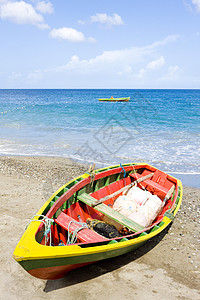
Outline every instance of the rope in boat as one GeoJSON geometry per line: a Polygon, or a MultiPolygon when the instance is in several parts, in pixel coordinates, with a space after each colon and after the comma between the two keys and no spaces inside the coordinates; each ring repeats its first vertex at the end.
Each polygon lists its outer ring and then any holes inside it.
{"type": "Polygon", "coordinates": [[[78,222],[74,220],[70,221],[70,222],[68,226],[68,234],[67,245],[76,243],[78,236],[77,237],[78,232],[82,230],[83,229],[84,229],[88,228],[87,224],[82,222],[78,222]],[[70,234],[70,227],[72,223],[76,223],[75,224],[81,225],[81,227],[77,228],[73,231],[70,234]]]}
{"type": "Polygon", "coordinates": [[[120,166],[122,169],[120,173],[124,172],[124,179],[123,177],[124,183],[124,187],[126,184],[125,178],[126,176],[126,172],[124,168],[120,162],[120,166]]]}
{"type": "Polygon", "coordinates": [[[134,165],[132,163],[129,165],[131,165],[133,169],[133,173],[136,174],[137,172],[134,165]]]}
{"type": "Polygon", "coordinates": [[[32,218],[28,223],[25,228],[26,230],[28,226],[29,226],[31,222],[42,222],[44,224],[45,228],[44,234],[43,237],[45,237],[45,247],[48,241],[49,238],[49,242],[50,246],[51,246],[52,235],[51,230],[51,226],[54,221],[54,220],[47,217],[43,215],[37,214],[32,217],[32,218]],[[38,217],[36,216],[44,218],[40,220],[39,219],[37,220],[33,220],[34,217],[38,217]],[[48,236],[49,233],[49,237],[48,236]]]}
{"type": "Polygon", "coordinates": [[[120,166],[122,169],[123,170],[119,173],[123,173],[121,172],[124,171],[124,179],[126,176],[126,172],[124,168],[120,162],[120,166]]]}
{"type": "MultiPolygon", "coordinates": [[[[133,168],[133,173],[136,174],[137,174],[137,172],[134,165],[131,163],[131,165],[133,168]]],[[[140,183],[141,188],[144,190],[146,190],[146,188],[140,183]]],[[[137,186],[137,182],[136,181],[135,186],[137,186]]]]}
{"type": "Polygon", "coordinates": [[[90,182],[92,188],[94,183],[95,177],[95,172],[94,167],[95,169],[95,162],[93,165],[91,164],[87,173],[90,177],[91,178],[90,182]]]}

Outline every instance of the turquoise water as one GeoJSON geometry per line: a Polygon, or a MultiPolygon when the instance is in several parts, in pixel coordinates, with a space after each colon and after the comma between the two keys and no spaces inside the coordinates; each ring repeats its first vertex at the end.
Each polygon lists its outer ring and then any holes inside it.
{"type": "Polygon", "coordinates": [[[200,90],[99,90],[84,90],[0,90],[0,155],[25,155],[58,156],[69,157],[75,161],[82,162],[96,162],[98,167],[126,162],[135,162],[144,161],[162,169],[183,180],[184,184],[200,187],[200,90]],[[97,98],[110,97],[116,97],[131,96],[130,103],[107,103],[99,102],[97,98]]]}

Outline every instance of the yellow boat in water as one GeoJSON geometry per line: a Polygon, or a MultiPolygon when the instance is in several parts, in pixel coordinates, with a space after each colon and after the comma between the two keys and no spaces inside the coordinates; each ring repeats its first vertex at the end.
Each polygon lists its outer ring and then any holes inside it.
{"type": "Polygon", "coordinates": [[[108,102],[128,102],[130,99],[130,97],[126,97],[116,98],[113,97],[109,98],[102,98],[98,99],[99,101],[108,102]]]}

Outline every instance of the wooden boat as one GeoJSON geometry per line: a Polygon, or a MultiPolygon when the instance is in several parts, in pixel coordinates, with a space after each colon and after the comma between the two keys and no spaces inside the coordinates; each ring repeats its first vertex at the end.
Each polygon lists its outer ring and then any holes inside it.
{"type": "Polygon", "coordinates": [[[129,252],[137,248],[151,238],[155,236],[165,229],[173,220],[180,206],[182,197],[182,186],[181,181],[159,170],[152,166],[144,164],[126,164],[108,167],[83,174],[65,185],[52,195],[30,222],[26,230],[16,248],[13,255],[14,259],[27,271],[33,276],[44,279],[56,279],[66,275],[71,270],[100,260],[112,258],[129,252]],[[122,193],[136,184],[140,189],[144,189],[157,196],[162,200],[162,209],[155,219],[152,224],[145,228],[117,211],[113,210],[113,204],[122,193]],[[103,236],[85,225],[88,219],[91,221],[96,220],[101,221],[106,219],[124,227],[118,237],[112,238],[103,236]]]}
{"type": "Polygon", "coordinates": [[[112,98],[102,98],[98,99],[99,101],[108,102],[128,102],[130,99],[130,97],[126,97],[118,98],[110,97],[112,98]]]}

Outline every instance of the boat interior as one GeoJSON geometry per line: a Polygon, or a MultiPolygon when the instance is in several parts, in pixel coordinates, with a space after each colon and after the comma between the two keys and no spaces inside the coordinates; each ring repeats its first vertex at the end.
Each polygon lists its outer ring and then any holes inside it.
{"type": "Polygon", "coordinates": [[[176,200],[180,193],[176,179],[159,170],[147,165],[140,166],[136,165],[135,166],[126,164],[128,166],[98,170],[99,172],[92,176],[86,178],[80,177],[63,188],[51,201],[44,210],[43,214],[55,221],[51,226],[51,239],[49,239],[49,234],[45,234],[45,225],[41,223],[36,234],[36,238],[37,242],[50,246],[66,246],[74,243],[83,247],[87,247],[92,245],[113,243],[126,241],[135,237],[142,236],[161,227],[163,218],[167,211],[172,211],[176,204],[176,200]],[[120,214],[115,212],[112,207],[115,201],[123,192],[117,193],[124,188],[137,180],[153,173],[151,177],[137,183],[138,188],[149,191],[152,195],[156,195],[163,201],[166,195],[172,186],[176,187],[173,194],[165,204],[162,210],[153,222],[149,228],[144,228],[138,224],[126,219],[128,218],[120,216],[120,214]],[[93,220],[104,221],[113,220],[119,224],[123,224],[126,229],[119,232],[119,236],[115,238],[109,238],[105,237],[84,225],[88,223],[88,220],[93,220]],[[68,241],[75,231],[76,239],[72,242],[68,241]],[[110,198],[101,203],[96,203],[107,196],[110,198]]]}

